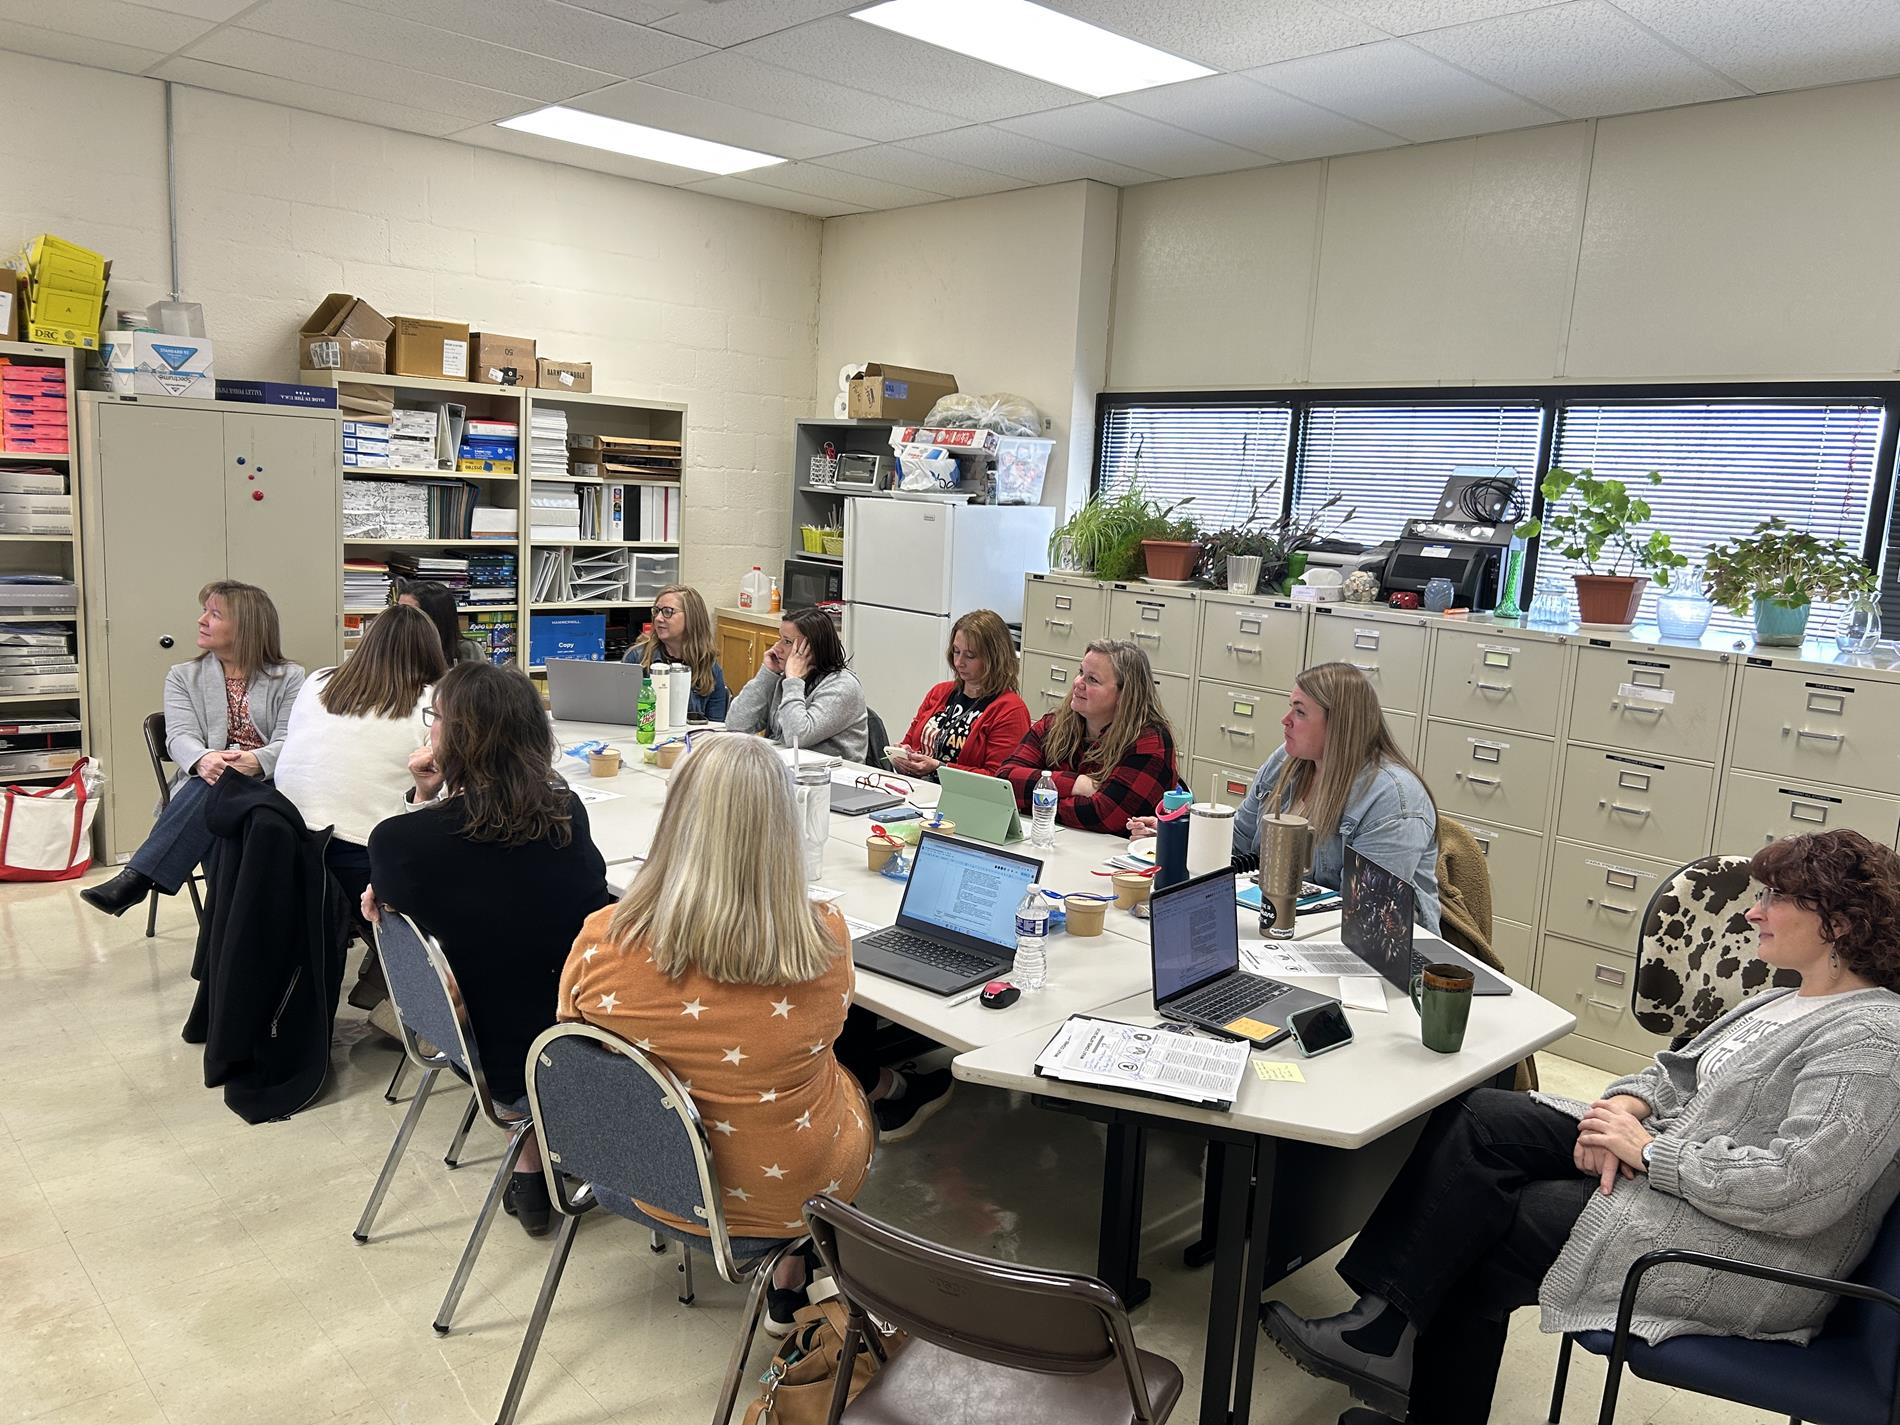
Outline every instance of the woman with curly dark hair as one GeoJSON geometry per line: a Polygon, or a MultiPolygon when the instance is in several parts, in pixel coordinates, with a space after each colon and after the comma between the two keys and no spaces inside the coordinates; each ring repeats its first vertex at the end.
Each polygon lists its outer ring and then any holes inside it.
{"type": "MultiPolygon", "coordinates": [[[[1487,1420],[1512,1309],[1537,1302],[1548,1333],[1611,1329],[1627,1268],[1646,1251],[1679,1247],[1801,1272],[1843,1277],[1863,1258],[1900,1186],[1900,855],[1850,830],[1777,840],[1753,856],[1749,871],[1763,889],[1746,917],[1757,929],[1761,959],[1800,976],[1799,990],[1769,989],[1744,1000],[1681,1049],[1662,1052],[1644,1071],[1612,1082],[1592,1105],[1481,1088],[1441,1106],[1337,1271],[1360,1296],[1345,1314],[1310,1320],[1273,1301],[1262,1311],[1265,1330],[1306,1371],[1341,1382],[1375,1410],[1348,1410],[1341,1425],[1401,1419],[1426,1425],[1487,1420]]],[[[1808,1342],[1831,1304],[1822,1294],[1681,1264],[1651,1271],[1636,1299],[1633,1332],[1652,1344],[1683,1333],[1808,1342]]]]}

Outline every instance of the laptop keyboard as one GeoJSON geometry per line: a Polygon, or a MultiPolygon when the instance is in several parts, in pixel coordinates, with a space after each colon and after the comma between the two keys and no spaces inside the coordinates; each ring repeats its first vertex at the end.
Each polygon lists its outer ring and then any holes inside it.
{"type": "Polygon", "coordinates": [[[942,970],[950,974],[966,976],[989,972],[997,966],[997,960],[978,956],[900,929],[890,928],[865,938],[862,943],[942,970]]]}
{"type": "Polygon", "coordinates": [[[1293,986],[1243,974],[1230,977],[1186,999],[1175,1001],[1172,1008],[1219,1024],[1247,1016],[1291,990],[1293,986]]]}

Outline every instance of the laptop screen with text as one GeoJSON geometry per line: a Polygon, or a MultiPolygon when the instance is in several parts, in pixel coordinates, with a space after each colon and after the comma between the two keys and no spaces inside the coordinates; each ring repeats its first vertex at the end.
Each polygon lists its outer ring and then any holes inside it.
{"type": "Polygon", "coordinates": [[[898,918],[899,922],[967,936],[1001,948],[1013,948],[1015,943],[1015,910],[1039,873],[1038,861],[1008,855],[992,848],[926,835],[920,843],[898,918]]]}
{"type": "Polygon", "coordinates": [[[1239,969],[1238,925],[1232,873],[1224,868],[1217,873],[1174,886],[1155,894],[1150,901],[1155,1002],[1163,1003],[1218,976],[1239,969]]]}

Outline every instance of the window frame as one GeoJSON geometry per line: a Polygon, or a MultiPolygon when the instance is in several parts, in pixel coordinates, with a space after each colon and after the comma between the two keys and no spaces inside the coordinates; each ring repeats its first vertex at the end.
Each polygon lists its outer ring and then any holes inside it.
{"type": "MultiPolygon", "coordinates": [[[[1292,429],[1278,491],[1281,514],[1290,512],[1295,475],[1307,435],[1308,409],[1314,406],[1538,403],[1543,411],[1529,519],[1543,516],[1544,502],[1538,483],[1551,464],[1563,405],[1664,404],[1731,401],[1881,403],[1887,412],[1874,460],[1868,515],[1860,547],[1861,558],[1879,575],[1883,550],[1891,546],[1900,555],[1900,510],[1895,504],[1896,455],[1900,453],[1900,379],[1571,383],[1495,386],[1463,385],[1314,387],[1145,391],[1107,390],[1097,394],[1090,496],[1101,488],[1104,436],[1110,411],[1126,405],[1191,406],[1216,403],[1291,406],[1292,429]]],[[[1527,544],[1523,587],[1533,587],[1541,541],[1534,538],[1527,544]]],[[[1900,613],[1900,593],[1881,602],[1900,613]]]]}

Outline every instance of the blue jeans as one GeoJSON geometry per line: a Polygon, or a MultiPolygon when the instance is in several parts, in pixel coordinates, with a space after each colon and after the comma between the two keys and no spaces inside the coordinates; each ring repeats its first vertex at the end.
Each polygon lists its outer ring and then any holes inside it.
{"type": "MultiPolygon", "coordinates": [[[[206,821],[206,806],[211,787],[199,777],[190,775],[173,789],[169,800],[159,815],[149,835],[130,860],[127,867],[148,877],[167,895],[174,895],[202,862],[216,839],[206,821]]],[[[225,775],[243,775],[233,771],[225,775]]]]}

